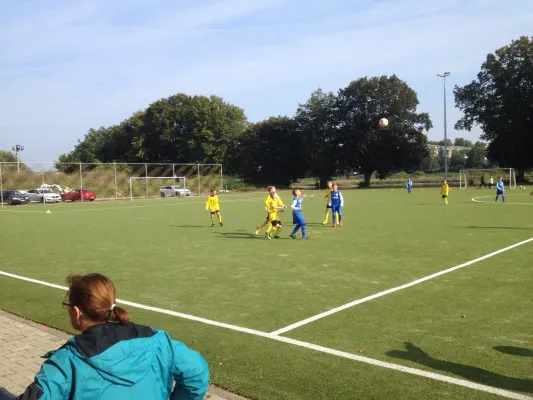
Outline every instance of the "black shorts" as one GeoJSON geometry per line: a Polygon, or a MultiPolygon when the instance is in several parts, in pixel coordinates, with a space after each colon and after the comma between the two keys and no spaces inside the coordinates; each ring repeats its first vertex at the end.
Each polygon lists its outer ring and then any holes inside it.
{"type": "Polygon", "coordinates": [[[211,211],[211,215],[213,215],[219,213],[219,210],[215,210],[217,211],[211,211]]]}
{"type": "Polygon", "coordinates": [[[329,209],[333,208],[330,206],[332,205],[327,204],[326,208],[329,209]]]}
{"type": "Polygon", "coordinates": [[[448,197],[448,195],[442,195],[443,200],[444,199],[448,197]]]}
{"type": "Polygon", "coordinates": [[[280,226],[282,225],[280,220],[274,220],[270,223],[273,224],[271,225],[275,227],[279,225],[280,226]]]}

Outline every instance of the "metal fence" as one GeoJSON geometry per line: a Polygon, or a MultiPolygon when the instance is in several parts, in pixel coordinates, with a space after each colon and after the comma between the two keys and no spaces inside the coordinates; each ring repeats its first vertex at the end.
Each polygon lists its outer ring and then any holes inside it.
{"type": "Polygon", "coordinates": [[[161,186],[176,185],[181,187],[185,184],[187,189],[191,190],[191,195],[201,195],[209,192],[212,187],[223,188],[223,169],[221,164],[191,164],[169,163],[61,163],[45,162],[41,163],[25,162],[19,165],[15,162],[0,162],[0,192],[13,189],[25,191],[45,185],[56,185],[73,190],[82,188],[94,191],[98,199],[122,199],[159,197],[161,186]],[[138,178],[152,178],[150,179],[129,179],[133,177],[138,178]],[[186,179],[174,179],[177,177],[185,177],[186,179]]]}

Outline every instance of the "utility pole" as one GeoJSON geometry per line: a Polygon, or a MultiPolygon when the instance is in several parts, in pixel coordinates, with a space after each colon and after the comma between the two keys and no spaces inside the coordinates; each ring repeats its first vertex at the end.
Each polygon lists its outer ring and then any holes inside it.
{"type": "Polygon", "coordinates": [[[17,173],[21,172],[20,171],[19,162],[19,152],[23,151],[24,150],[24,146],[22,145],[16,144],[18,145],[12,146],[12,150],[14,151],[16,155],[17,169],[17,173]]]}

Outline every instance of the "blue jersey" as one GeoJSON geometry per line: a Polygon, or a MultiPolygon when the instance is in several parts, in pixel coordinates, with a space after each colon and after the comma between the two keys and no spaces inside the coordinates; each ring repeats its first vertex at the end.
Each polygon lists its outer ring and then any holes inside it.
{"type": "Polygon", "coordinates": [[[291,205],[292,211],[293,209],[293,214],[301,215],[302,199],[299,197],[295,197],[293,198],[293,202],[291,205]]]}
{"type": "Polygon", "coordinates": [[[504,190],[504,182],[502,181],[497,181],[496,187],[497,185],[497,190],[503,192],[504,190]]]}
{"type": "Polygon", "coordinates": [[[411,188],[412,186],[412,181],[410,180],[408,180],[406,186],[408,187],[406,188],[411,188]]]}
{"type": "Polygon", "coordinates": [[[331,207],[342,207],[343,205],[343,198],[342,194],[339,190],[335,190],[330,193],[330,201],[329,203],[331,207]]]}

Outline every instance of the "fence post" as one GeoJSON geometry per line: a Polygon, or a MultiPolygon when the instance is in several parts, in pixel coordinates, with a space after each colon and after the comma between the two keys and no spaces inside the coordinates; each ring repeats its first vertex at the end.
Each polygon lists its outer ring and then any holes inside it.
{"type": "Polygon", "coordinates": [[[115,201],[118,197],[118,193],[117,180],[117,173],[116,162],[114,162],[114,177],[115,195],[115,201]]]}
{"type": "Polygon", "coordinates": [[[80,178],[80,195],[81,201],[83,204],[83,186],[82,169],[82,163],[79,164],[80,178]]]}
{"type": "Polygon", "coordinates": [[[197,167],[198,186],[198,194],[200,197],[201,192],[201,188],[200,175],[200,164],[198,164],[197,167]]]}
{"type": "MultiPolygon", "coordinates": [[[[146,185],[145,184],[146,188],[146,198],[148,198],[148,193],[149,189],[148,188],[148,179],[145,179],[146,185]]],[[[145,178],[149,178],[148,177],[147,162],[146,164],[145,162],[145,178]]]]}
{"type": "Polygon", "coordinates": [[[3,201],[3,184],[2,167],[2,162],[0,162],[0,200],[1,206],[2,208],[4,204],[3,201]]]}

